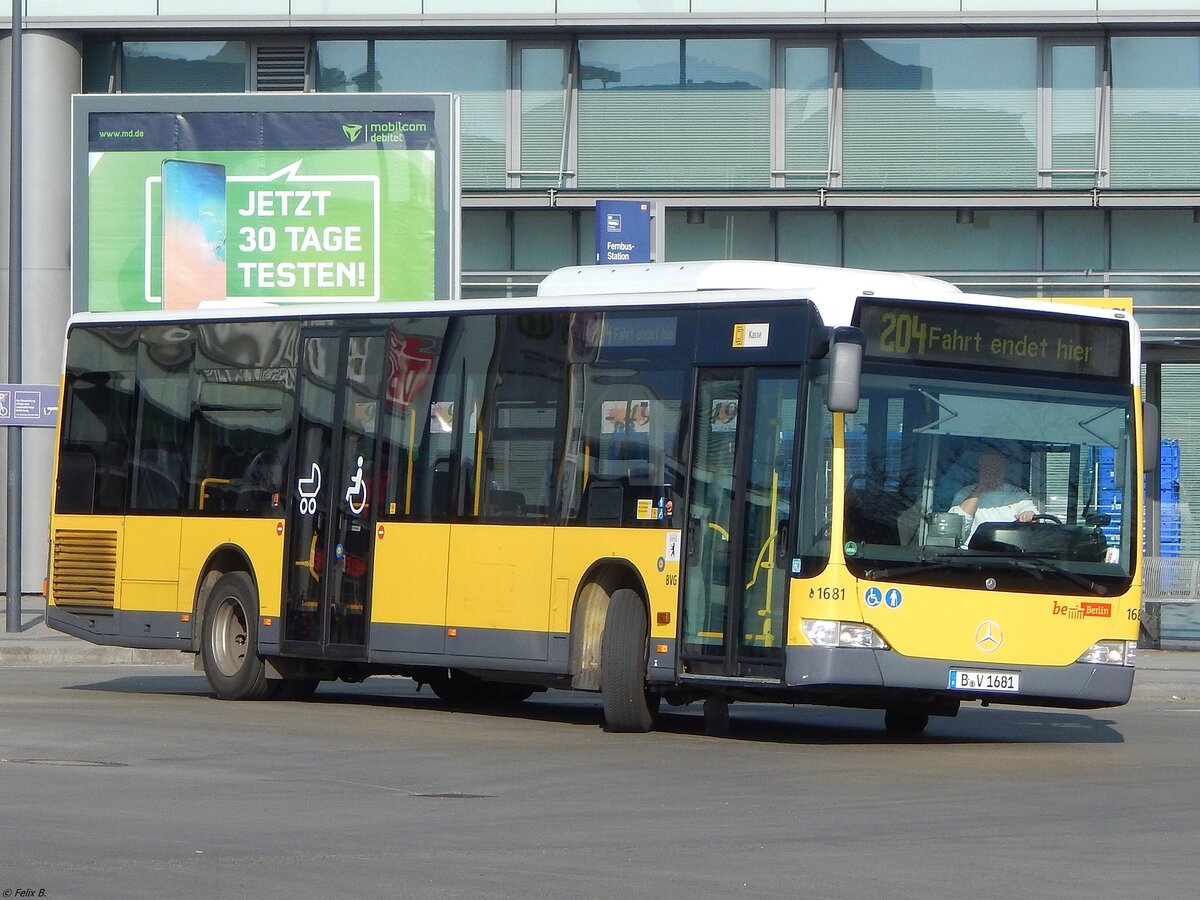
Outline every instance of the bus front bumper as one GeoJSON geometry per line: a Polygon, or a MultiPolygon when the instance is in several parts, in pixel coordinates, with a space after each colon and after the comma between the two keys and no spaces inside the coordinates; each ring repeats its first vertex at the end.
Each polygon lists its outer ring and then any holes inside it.
{"type": "Polygon", "coordinates": [[[784,682],[790,688],[856,701],[847,705],[882,706],[907,700],[936,699],[1081,709],[1117,706],[1129,702],[1134,674],[1133,666],[1078,663],[1062,666],[998,664],[910,658],[889,650],[788,646],[784,682]],[[951,671],[1016,673],[1019,677],[1019,691],[963,690],[952,688],[951,671]]]}

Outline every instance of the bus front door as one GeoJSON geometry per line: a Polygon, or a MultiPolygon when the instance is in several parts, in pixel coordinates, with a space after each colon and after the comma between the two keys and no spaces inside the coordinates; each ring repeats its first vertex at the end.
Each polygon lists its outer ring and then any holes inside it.
{"type": "Polygon", "coordinates": [[[788,572],[776,564],[789,540],[798,379],[766,370],[741,370],[701,370],[698,374],[685,546],[681,659],[684,674],[740,677],[783,677],[788,572]]]}
{"type": "Polygon", "coordinates": [[[383,333],[330,334],[313,331],[304,334],[297,388],[298,405],[285,563],[282,649],[285,653],[310,657],[365,658],[367,649],[371,575],[376,513],[371,492],[376,488],[377,422],[386,339],[383,333]]]}

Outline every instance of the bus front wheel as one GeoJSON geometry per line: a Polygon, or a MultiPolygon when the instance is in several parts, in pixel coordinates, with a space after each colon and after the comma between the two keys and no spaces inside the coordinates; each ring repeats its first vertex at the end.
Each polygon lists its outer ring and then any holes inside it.
{"type": "Polygon", "coordinates": [[[605,727],[609,732],[647,732],[653,727],[658,697],[646,692],[646,661],[648,634],[648,620],[645,606],[640,596],[633,590],[621,589],[613,593],[608,609],[601,642],[601,690],[605,727]]]}
{"type": "Polygon", "coordinates": [[[264,662],[257,654],[257,593],[249,576],[242,572],[232,572],[220,577],[209,596],[204,617],[201,654],[206,677],[218,698],[227,700],[264,699],[271,695],[272,685],[267,679],[264,662]]]}

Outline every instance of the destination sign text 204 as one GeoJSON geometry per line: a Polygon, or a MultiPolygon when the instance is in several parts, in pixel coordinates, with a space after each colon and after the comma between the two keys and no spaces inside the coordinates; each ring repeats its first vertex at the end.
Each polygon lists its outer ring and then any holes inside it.
{"type": "Polygon", "coordinates": [[[1091,318],[1040,315],[1016,311],[1001,313],[966,308],[865,301],[859,312],[859,323],[867,338],[866,355],[887,358],[904,357],[921,362],[945,362],[957,365],[1044,370],[1050,372],[1123,377],[1123,329],[1117,324],[1091,318]]]}

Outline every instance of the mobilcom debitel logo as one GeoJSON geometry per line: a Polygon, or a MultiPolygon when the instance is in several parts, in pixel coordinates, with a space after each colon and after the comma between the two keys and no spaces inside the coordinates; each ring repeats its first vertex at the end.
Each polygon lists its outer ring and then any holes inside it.
{"type": "Polygon", "coordinates": [[[359,124],[347,124],[342,126],[342,130],[348,142],[355,143],[365,134],[365,142],[381,143],[392,142],[403,142],[405,133],[427,132],[430,128],[427,122],[407,122],[400,120],[392,121],[371,123],[367,125],[359,124]]]}

